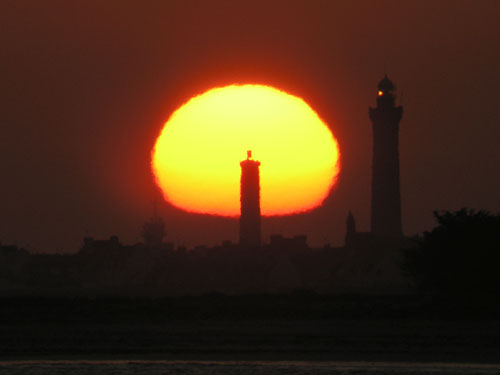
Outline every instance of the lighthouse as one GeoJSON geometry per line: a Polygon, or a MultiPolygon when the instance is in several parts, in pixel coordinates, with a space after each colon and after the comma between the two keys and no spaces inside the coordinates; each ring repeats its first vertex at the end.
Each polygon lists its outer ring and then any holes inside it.
{"type": "Polygon", "coordinates": [[[259,170],[260,162],[252,159],[252,153],[249,149],[247,152],[247,159],[240,163],[241,169],[240,192],[240,230],[239,235],[240,245],[248,247],[258,247],[261,243],[261,222],[260,199],[260,179],[259,170]]]}
{"type": "Polygon", "coordinates": [[[389,236],[402,235],[400,177],[399,154],[399,124],[402,117],[403,107],[395,105],[395,86],[390,79],[386,76],[379,82],[376,100],[377,106],[369,109],[369,115],[373,128],[372,194],[371,205],[371,233],[378,235],[389,236]]]}

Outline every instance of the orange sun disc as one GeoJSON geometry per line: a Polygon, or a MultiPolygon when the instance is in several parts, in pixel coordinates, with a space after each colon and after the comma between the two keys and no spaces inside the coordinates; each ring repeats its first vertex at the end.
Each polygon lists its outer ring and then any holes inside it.
{"type": "Polygon", "coordinates": [[[340,169],[338,144],[328,127],[304,100],[272,87],[260,85],[233,85],[212,89],[191,99],[172,114],[159,135],[152,153],[152,168],[157,182],[168,202],[177,207],[190,212],[227,216],[238,216],[240,211],[240,161],[245,160],[247,150],[252,150],[253,157],[260,162],[260,181],[261,213],[266,216],[291,214],[310,210],[322,204],[336,180],[340,169]]]}

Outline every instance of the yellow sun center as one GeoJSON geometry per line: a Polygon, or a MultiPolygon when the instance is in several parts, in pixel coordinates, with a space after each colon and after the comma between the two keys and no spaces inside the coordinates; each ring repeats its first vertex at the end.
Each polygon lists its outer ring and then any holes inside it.
{"type": "Polygon", "coordinates": [[[155,144],[152,156],[152,167],[157,183],[162,190],[166,200],[175,206],[190,212],[229,216],[239,216],[240,204],[240,161],[245,159],[247,150],[252,150],[253,157],[260,162],[261,211],[263,215],[283,215],[310,210],[320,205],[328,194],[339,172],[339,152],[337,143],[331,132],[314,111],[302,99],[271,87],[259,85],[233,85],[212,89],[191,99],[174,112],[165,125],[155,144]]]}

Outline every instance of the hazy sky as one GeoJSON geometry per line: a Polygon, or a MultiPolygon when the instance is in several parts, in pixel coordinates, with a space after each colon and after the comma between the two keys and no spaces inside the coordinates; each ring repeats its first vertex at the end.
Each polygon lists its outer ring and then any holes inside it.
{"type": "MultiPolygon", "coordinates": [[[[404,233],[413,235],[434,225],[431,211],[467,207],[500,211],[500,2],[496,1],[234,1],[43,1],[3,0],[0,4],[0,107],[1,111],[0,164],[0,238],[3,243],[14,243],[38,251],[75,251],[86,234],[99,238],[117,234],[126,244],[139,240],[142,223],[152,214],[152,202],[158,194],[150,170],[150,153],[160,129],[173,110],[193,95],[213,87],[234,83],[260,83],[272,85],[304,98],[329,125],[339,141],[342,157],[342,171],[336,188],[322,207],[308,214],[263,221],[264,238],[271,233],[308,234],[311,244],[343,244],[347,211],[352,209],[360,230],[369,230],[372,132],[367,107],[375,105],[376,85],[386,71],[396,85],[404,113],[400,129],[401,180],[404,233]]],[[[179,212],[165,203],[159,209],[166,221],[169,240],[186,245],[218,243],[225,239],[237,240],[237,221],[179,212]]]]}

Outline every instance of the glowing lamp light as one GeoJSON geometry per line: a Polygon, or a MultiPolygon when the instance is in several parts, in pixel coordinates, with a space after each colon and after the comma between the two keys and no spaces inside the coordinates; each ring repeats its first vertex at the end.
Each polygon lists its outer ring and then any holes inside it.
{"type": "Polygon", "coordinates": [[[269,86],[257,85],[234,85],[212,89],[192,98],[173,113],[159,135],[152,153],[152,169],[157,183],[168,202],[177,207],[190,212],[226,216],[240,216],[240,161],[245,158],[247,150],[252,150],[255,159],[260,161],[261,212],[264,216],[283,215],[310,210],[321,205],[335,183],[340,169],[338,144],[327,126],[304,100],[269,86]]]}
{"type": "Polygon", "coordinates": [[[378,91],[378,96],[382,96],[383,95],[383,91],[378,91]]]}

